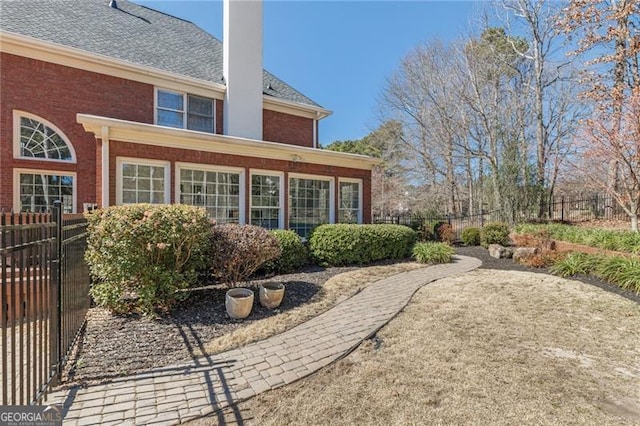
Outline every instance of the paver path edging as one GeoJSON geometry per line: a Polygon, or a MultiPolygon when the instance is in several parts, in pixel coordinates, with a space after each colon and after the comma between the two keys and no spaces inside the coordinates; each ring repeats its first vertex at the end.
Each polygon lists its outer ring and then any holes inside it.
{"type": "Polygon", "coordinates": [[[48,402],[63,404],[65,413],[64,424],[83,425],[94,424],[171,425],[198,418],[247,399],[261,392],[294,382],[349,354],[365,339],[373,335],[400,312],[419,288],[436,280],[470,271],[479,267],[483,262],[472,257],[454,256],[454,263],[438,265],[401,273],[370,284],[357,294],[320,315],[283,333],[243,347],[182,364],[154,369],[144,373],[120,378],[108,383],[82,388],[75,388],[51,394],[48,402]]]}

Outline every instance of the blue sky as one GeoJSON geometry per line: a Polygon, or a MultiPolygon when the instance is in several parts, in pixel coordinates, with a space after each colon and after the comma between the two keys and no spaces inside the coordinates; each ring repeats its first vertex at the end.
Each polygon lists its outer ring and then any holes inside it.
{"type": "MultiPolygon", "coordinates": [[[[264,5],[264,67],[283,80],[334,113],[320,123],[320,141],[324,146],[335,140],[356,139],[364,136],[377,126],[378,98],[388,76],[395,70],[403,56],[420,42],[435,37],[445,40],[456,39],[461,32],[467,31],[482,6],[482,2],[460,1],[277,1],[265,0],[264,5]]],[[[222,2],[209,0],[188,1],[166,0],[134,0],[138,3],[193,22],[218,38],[222,39],[222,2]]]]}

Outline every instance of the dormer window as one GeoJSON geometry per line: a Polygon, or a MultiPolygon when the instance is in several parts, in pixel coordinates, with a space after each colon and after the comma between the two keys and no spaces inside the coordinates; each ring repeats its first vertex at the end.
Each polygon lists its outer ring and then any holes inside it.
{"type": "Polygon", "coordinates": [[[163,126],[173,127],[205,132],[211,133],[215,133],[215,103],[214,99],[207,98],[185,93],[169,91],[162,89],[156,89],[156,124],[163,126]]]}

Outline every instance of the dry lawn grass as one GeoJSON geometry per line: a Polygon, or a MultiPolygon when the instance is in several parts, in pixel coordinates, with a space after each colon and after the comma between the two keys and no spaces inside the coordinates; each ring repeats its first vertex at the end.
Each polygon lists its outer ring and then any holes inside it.
{"type": "Polygon", "coordinates": [[[478,270],[462,276],[442,280],[422,288],[401,314],[369,341],[343,360],[304,380],[258,396],[209,420],[261,425],[358,424],[381,425],[442,424],[548,424],[623,425],[640,424],[640,305],[582,283],[544,275],[512,271],[478,270]]]}
{"type": "Polygon", "coordinates": [[[205,345],[205,351],[209,354],[217,353],[235,348],[279,334],[320,314],[360,291],[368,284],[393,275],[428,266],[414,262],[408,262],[389,265],[365,267],[332,277],[323,285],[321,290],[308,303],[275,316],[271,317],[249,324],[213,340],[205,345]]]}

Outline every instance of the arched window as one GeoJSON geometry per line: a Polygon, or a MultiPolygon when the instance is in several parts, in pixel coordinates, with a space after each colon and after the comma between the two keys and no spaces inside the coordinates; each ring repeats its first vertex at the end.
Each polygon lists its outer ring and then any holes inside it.
{"type": "Polygon", "coordinates": [[[16,111],[14,113],[15,156],[21,158],[48,160],[70,162],[75,162],[75,154],[72,146],[65,135],[52,124],[36,116],[22,112],[16,111]]]}

